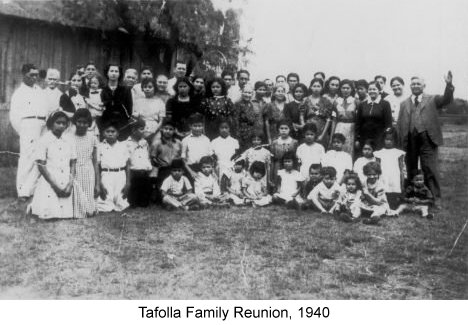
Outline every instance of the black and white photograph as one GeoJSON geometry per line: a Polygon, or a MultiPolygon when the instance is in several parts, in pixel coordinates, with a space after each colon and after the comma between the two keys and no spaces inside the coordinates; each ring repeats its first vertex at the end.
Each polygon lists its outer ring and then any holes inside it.
{"type": "Polygon", "coordinates": [[[325,300],[468,300],[468,1],[458,0],[398,1],[344,0],[0,0],[0,300],[325,300]]]}

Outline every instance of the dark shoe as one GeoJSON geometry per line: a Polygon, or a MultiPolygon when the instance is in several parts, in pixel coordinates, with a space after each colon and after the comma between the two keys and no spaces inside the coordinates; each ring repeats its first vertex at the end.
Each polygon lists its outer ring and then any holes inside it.
{"type": "Polygon", "coordinates": [[[426,216],[427,219],[432,220],[434,218],[434,214],[430,213],[426,216]]]}
{"type": "Polygon", "coordinates": [[[353,219],[350,214],[344,212],[339,214],[339,219],[342,221],[349,223],[353,222],[353,219]]]}

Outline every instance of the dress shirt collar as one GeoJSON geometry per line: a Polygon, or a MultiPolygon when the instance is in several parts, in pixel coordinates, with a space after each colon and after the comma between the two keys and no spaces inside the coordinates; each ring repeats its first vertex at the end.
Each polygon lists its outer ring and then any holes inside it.
{"type": "Polygon", "coordinates": [[[421,103],[422,99],[422,94],[417,95],[417,96],[413,94],[411,96],[411,100],[414,105],[415,101],[416,97],[417,97],[419,103],[421,103]]]}
{"type": "Polygon", "coordinates": [[[369,96],[366,100],[369,104],[379,104],[381,100],[381,96],[380,95],[373,101],[369,96]]]}

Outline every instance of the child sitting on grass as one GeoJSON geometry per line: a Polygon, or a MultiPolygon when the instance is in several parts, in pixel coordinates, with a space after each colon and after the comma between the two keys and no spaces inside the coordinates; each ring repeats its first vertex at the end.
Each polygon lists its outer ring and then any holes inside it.
{"type": "Polygon", "coordinates": [[[338,184],[341,184],[343,179],[345,169],[352,170],[353,165],[351,155],[343,150],[343,146],[346,141],[346,139],[344,135],[340,133],[335,133],[332,137],[332,149],[325,153],[322,160],[322,166],[329,166],[334,167],[336,171],[336,175],[338,184]]]}
{"type": "Polygon", "coordinates": [[[312,164],[309,168],[309,176],[308,178],[303,185],[301,194],[303,199],[305,200],[303,207],[304,208],[311,208],[313,207],[313,203],[311,201],[307,201],[307,197],[308,195],[322,180],[320,172],[321,172],[321,165],[319,164],[312,164]]]}
{"type": "Polygon", "coordinates": [[[374,155],[375,144],[373,140],[371,139],[366,139],[362,146],[362,156],[357,159],[354,163],[353,167],[353,171],[357,174],[360,180],[361,184],[363,184],[366,182],[366,178],[363,172],[363,168],[367,163],[376,161],[380,163],[380,159],[376,158],[374,155]]]}
{"type": "Polygon", "coordinates": [[[247,174],[244,168],[245,166],[245,161],[241,159],[235,162],[233,168],[227,173],[222,176],[221,185],[221,191],[224,193],[228,193],[231,201],[236,205],[241,205],[245,204],[244,194],[242,192],[242,182],[245,177],[247,177],[247,174]]]}
{"type": "Polygon", "coordinates": [[[432,193],[429,189],[424,183],[424,175],[422,171],[418,170],[416,174],[412,180],[412,184],[407,187],[405,191],[405,197],[404,199],[405,203],[400,205],[396,211],[398,214],[405,211],[409,211],[420,212],[422,217],[426,217],[428,219],[433,219],[434,215],[431,213],[429,213],[429,206],[433,205],[434,199],[432,193]]]}
{"type": "Polygon", "coordinates": [[[368,162],[363,169],[364,175],[367,177],[366,182],[363,186],[361,201],[362,201],[361,209],[362,214],[365,218],[362,223],[369,224],[375,224],[379,223],[381,217],[385,216],[390,210],[385,193],[385,189],[381,180],[379,180],[381,173],[381,168],[379,163],[375,162],[368,162]]]}
{"type": "Polygon", "coordinates": [[[320,164],[322,158],[325,154],[325,150],[323,146],[316,142],[316,138],[317,128],[315,124],[308,123],[303,127],[302,131],[304,139],[304,142],[297,148],[296,153],[298,159],[300,163],[300,172],[303,177],[304,178],[308,177],[310,165],[315,164],[320,164]]]}
{"type": "Polygon", "coordinates": [[[198,200],[188,179],[184,176],[183,176],[185,165],[182,159],[173,159],[170,166],[171,169],[170,174],[163,182],[161,187],[162,197],[162,202],[168,209],[172,209],[172,208],[184,210],[194,209],[194,210],[198,208],[198,200]]]}
{"type": "Polygon", "coordinates": [[[302,176],[298,171],[294,169],[295,156],[293,152],[288,152],[282,157],[283,169],[279,170],[278,172],[276,184],[277,192],[273,196],[273,202],[280,204],[285,204],[289,206],[295,205],[300,208],[304,202],[300,194],[301,193],[302,185],[304,180],[302,176]]]}
{"type": "Polygon", "coordinates": [[[358,175],[354,173],[349,173],[344,180],[345,190],[341,192],[335,206],[335,212],[339,214],[340,219],[346,222],[350,222],[357,221],[361,214],[361,197],[362,193],[361,188],[361,184],[358,175]]]}
{"type": "Polygon", "coordinates": [[[272,199],[267,190],[266,184],[261,180],[265,177],[266,171],[265,164],[259,161],[255,161],[250,167],[250,176],[243,179],[242,186],[242,191],[245,197],[246,203],[252,203],[252,206],[265,206],[271,203],[272,199]]]}
{"type": "Polygon", "coordinates": [[[228,206],[227,201],[229,197],[226,193],[222,194],[219,187],[217,178],[213,174],[213,170],[214,162],[212,156],[205,156],[200,159],[200,163],[201,171],[197,175],[195,179],[195,193],[197,196],[202,207],[215,206],[228,206]]]}
{"type": "Polygon", "coordinates": [[[340,193],[340,187],[336,180],[336,171],[334,167],[327,166],[322,168],[321,171],[322,181],[311,191],[307,197],[308,200],[312,201],[316,208],[323,213],[332,213],[340,193]]]}

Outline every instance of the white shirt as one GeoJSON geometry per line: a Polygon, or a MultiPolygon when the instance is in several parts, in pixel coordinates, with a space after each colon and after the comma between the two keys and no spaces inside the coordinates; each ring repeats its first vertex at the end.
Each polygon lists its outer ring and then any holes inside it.
{"type": "Polygon", "coordinates": [[[133,112],[132,116],[142,118],[145,122],[145,127],[144,132],[146,137],[156,132],[156,131],[161,124],[163,119],[166,115],[166,110],[164,101],[158,97],[154,97],[150,98],[142,97],[143,98],[138,98],[134,101],[133,112]]]}
{"type": "Polygon", "coordinates": [[[295,170],[287,171],[284,169],[282,169],[278,171],[278,175],[281,179],[280,194],[289,195],[291,195],[298,191],[298,182],[302,182],[305,180],[304,179],[299,171],[295,170]]]}
{"type": "Polygon", "coordinates": [[[125,167],[130,156],[126,141],[124,142],[116,141],[112,146],[105,140],[98,144],[98,160],[100,163],[102,168],[107,168],[112,169],[121,168],[125,167]]]}
{"type": "Polygon", "coordinates": [[[137,141],[130,137],[127,141],[127,145],[130,155],[130,169],[135,170],[146,170],[148,171],[152,169],[152,166],[150,161],[149,152],[149,146],[147,141],[143,138],[137,141]]]}
{"type": "Polygon", "coordinates": [[[241,100],[242,98],[242,90],[236,85],[232,85],[228,90],[228,92],[227,97],[230,98],[233,103],[235,103],[241,100]]]}
{"type": "Polygon", "coordinates": [[[161,186],[161,191],[163,191],[170,195],[176,196],[180,196],[184,194],[188,191],[192,189],[192,187],[189,181],[185,176],[181,176],[181,177],[178,181],[173,178],[170,174],[163,182],[161,186]]]}
{"type": "Polygon", "coordinates": [[[394,124],[397,122],[400,109],[400,104],[405,100],[405,96],[403,95],[399,97],[397,97],[393,94],[391,94],[386,97],[385,96],[385,101],[389,102],[391,109],[393,122],[394,124]]]}
{"type": "MultiPolygon", "coordinates": [[[[21,135],[23,122],[41,123],[45,126],[45,121],[36,119],[23,119],[26,117],[33,117],[31,116],[47,118],[48,114],[48,109],[47,100],[45,99],[44,92],[41,88],[36,85],[30,87],[23,83],[16,89],[11,98],[10,107],[10,122],[17,133],[21,135]]],[[[26,132],[29,127],[26,126],[24,128],[26,132]]]]}
{"type": "Polygon", "coordinates": [[[134,85],[131,90],[133,102],[134,100],[134,103],[137,99],[141,98],[145,98],[145,95],[142,89],[141,84],[142,83],[138,83],[134,85]]]}
{"type": "Polygon", "coordinates": [[[211,174],[207,176],[201,172],[199,172],[196,177],[194,186],[195,188],[195,194],[199,195],[208,194],[208,193],[213,195],[214,196],[219,196],[220,194],[220,189],[216,178],[211,174]]]}
{"type": "Polygon", "coordinates": [[[341,188],[336,181],[330,188],[327,188],[323,182],[323,181],[318,184],[314,188],[309,194],[307,198],[309,200],[313,200],[311,199],[315,197],[327,202],[334,200],[335,193],[338,193],[338,196],[341,192],[341,188]]]}
{"type": "Polygon", "coordinates": [[[328,150],[323,157],[321,162],[323,167],[328,166],[334,167],[337,173],[336,177],[339,183],[343,177],[345,169],[352,170],[353,167],[351,155],[344,151],[328,150]]]}
{"type": "Polygon", "coordinates": [[[380,162],[382,171],[382,174],[380,178],[382,180],[386,193],[401,193],[401,187],[400,176],[401,172],[399,164],[399,158],[405,154],[405,152],[399,149],[395,148],[389,149],[384,148],[374,153],[375,157],[380,158],[380,162]]]}
{"type": "Polygon", "coordinates": [[[175,77],[172,78],[168,80],[167,90],[170,95],[173,96],[176,94],[173,88],[177,81],[177,78],[175,77]]]}
{"type": "Polygon", "coordinates": [[[48,87],[43,90],[45,99],[47,101],[48,111],[48,115],[49,115],[53,112],[60,109],[60,104],[59,106],[60,98],[63,93],[57,88],[52,89],[48,87]]]}
{"type": "Polygon", "coordinates": [[[239,148],[239,142],[235,139],[230,136],[223,138],[220,136],[211,141],[211,149],[214,154],[217,158],[220,169],[227,169],[233,166],[233,163],[231,162],[231,158],[236,152],[239,148]]]}
{"type": "Polygon", "coordinates": [[[303,143],[297,148],[296,153],[297,158],[301,161],[300,172],[303,178],[307,178],[309,175],[309,169],[312,164],[320,164],[322,159],[325,154],[325,150],[323,146],[318,143],[314,143],[310,145],[303,143]]]}
{"type": "Polygon", "coordinates": [[[182,140],[182,152],[181,157],[186,160],[189,165],[192,164],[198,163],[202,157],[207,156],[211,156],[212,152],[210,148],[210,141],[205,135],[195,136],[191,134],[187,136],[182,140]]]}
{"type": "Polygon", "coordinates": [[[369,158],[371,159],[364,157],[360,157],[354,162],[353,171],[357,174],[362,186],[366,181],[367,177],[364,175],[363,168],[367,163],[376,161],[376,159],[375,157],[369,158]]]}

